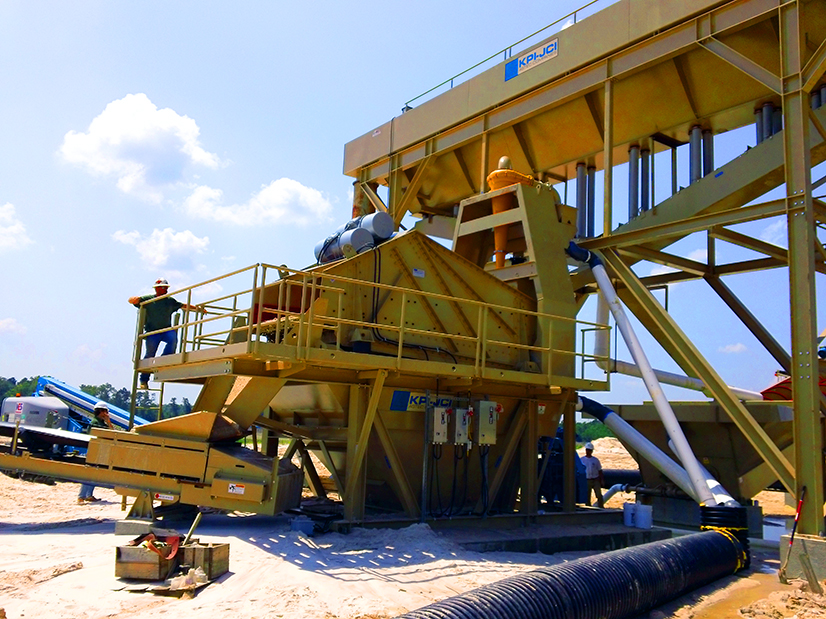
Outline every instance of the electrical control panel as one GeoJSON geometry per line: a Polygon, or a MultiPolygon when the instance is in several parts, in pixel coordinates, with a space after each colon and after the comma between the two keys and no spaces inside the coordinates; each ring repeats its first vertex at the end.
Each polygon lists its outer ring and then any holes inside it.
{"type": "Polygon", "coordinates": [[[470,431],[472,419],[472,411],[465,409],[455,409],[452,418],[452,430],[451,434],[453,444],[468,444],[470,441],[470,431]]]}
{"type": "Polygon", "coordinates": [[[476,442],[480,445],[495,445],[497,436],[497,424],[502,405],[492,401],[479,401],[475,407],[475,416],[477,421],[478,437],[476,442]]]}
{"type": "Polygon", "coordinates": [[[452,409],[445,407],[434,407],[430,409],[432,417],[431,420],[431,433],[430,442],[433,444],[443,444],[448,442],[448,434],[449,422],[452,415],[452,409]]]}

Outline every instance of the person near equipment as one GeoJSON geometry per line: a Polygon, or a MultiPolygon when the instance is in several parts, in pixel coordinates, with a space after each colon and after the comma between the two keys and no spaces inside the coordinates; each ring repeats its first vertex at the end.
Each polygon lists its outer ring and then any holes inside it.
{"type": "Polygon", "coordinates": [[[588,491],[588,503],[590,504],[592,490],[596,497],[598,508],[604,508],[604,503],[601,490],[603,486],[604,479],[602,467],[599,459],[593,456],[594,445],[589,441],[585,446],[586,455],[580,459],[585,466],[588,491]]]}
{"type": "MultiPolygon", "coordinates": [[[[149,333],[171,327],[171,316],[181,308],[193,311],[199,311],[197,307],[180,302],[172,297],[166,297],[146,305],[146,314],[144,324],[144,333],[149,333]]],[[[145,337],[145,354],[144,359],[155,357],[160,344],[164,342],[164,348],[161,356],[173,354],[177,346],[177,329],[170,329],[159,333],[153,333],[145,337]]],[[[157,279],[153,285],[155,294],[129,297],[128,302],[137,307],[150,300],[167,294],[169,285],[166,279],[157,279]]],[[[139,377],[139,389],[148,389],[149,372],[142,372],[139,377]]]]}
{"type": "MultiPolygon", "coordinates": [[[[88,432],[95,427],[113,428],[109,416],[109,409],[107,403],[98,401],[94,406],[93,413],[93,418],[87,431],[88,432]]],[[[99,501],[100,499],[93,496],[95,485],[88,483],[81,483],[80,490],[77,500],[78,504],[82,504],[99,501]]]]}

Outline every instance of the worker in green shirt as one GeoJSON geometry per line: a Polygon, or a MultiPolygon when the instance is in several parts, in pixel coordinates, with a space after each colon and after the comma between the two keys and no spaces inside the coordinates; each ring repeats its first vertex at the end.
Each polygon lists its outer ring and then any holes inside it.
{"type": "MultiPolygon", "coordinates": [[[[153,332],[171,327],[171,316],[181,308],[193,311],[199,311],[198,307],[176,301],[173,297],[166,297],[145,305],[146,312],[143,332],[150,334],[145,337],[145,354],[144,359],[155,357],[160,344],[164,342],[164,348],[161,356],[175,353],[177,345],[177,329],[172,329],[158,333],[153,332]]],[[[138,307],[150,300],[162,297],[168,293],[169,285],[166,279],[157,279],[153,286],[155,291],[154,295],[134,296],[129,298],[127,302],[138,307]]],[[[139,389],[148,389],[149,372],[142,372],[139,377],[139,389]]]]}

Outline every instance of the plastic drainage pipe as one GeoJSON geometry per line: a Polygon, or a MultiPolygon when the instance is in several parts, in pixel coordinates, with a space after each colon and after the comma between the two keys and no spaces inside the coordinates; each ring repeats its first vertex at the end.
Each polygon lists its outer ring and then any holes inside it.
{"type": "Polygon", "coordinates": [[[669,403],[665,396],[647,357],[620,303],[617,295],[601,261],[595,254],[580,248],[572,241],[566,251],[573,258],[587,263],[590,267],[600,292],[604,297],[630,352],[641,373],[644,382],[668,435],[674,442],[678,456],[690,479],[698,501],[701,505],[714,504],[712,494],[708,488],[697,461],[669,403]]]}
{"type": "Polygon", "coordinates": [[[627,445],[635,451],[694,500],[699,502],[698,496],[685,469],[682,467],[639,432],[608,407],[587,398],[580,396],[578,400],[577,409],[589,414],[599,420],[627,445]]]}
{"type": "MultiPolygon", "coordinates": [[[[635,364],[624,361],[611,359],[609,355],[609,336],[607,330],[596,330],[594,350],[597,366],[608,373],[615,372],[620,374],[638,377],[642,376],[640,369],[635,364]]],[[[695,378],[668,372],[654,368],[653,372],[660,383],[703,392],[709,395],[706,385],[702,380],[695,378]]],[[[596,322],[600,324],[608,324],[609,308],[602,295],[598,295],[596,322]]],[[[729,390],[737,397],[742,400],[763,400],[762,393],[729,386],[729,390]]]]}
{"type": "Polygon", "coordinates": [[[746,556],[740,541],[732,534],[721,531],[709,531],[600,554],[516,575],[402,615],[399,619],[620,619],[635,617],[699,587],[736,572],[745,566],[746,556]]]}

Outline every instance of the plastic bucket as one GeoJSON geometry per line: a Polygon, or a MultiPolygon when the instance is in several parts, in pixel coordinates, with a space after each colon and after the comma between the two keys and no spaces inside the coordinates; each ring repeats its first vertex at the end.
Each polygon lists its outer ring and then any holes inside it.
{"type": "Polygon", "coordinates": [[[641,529],[651,529],[653,525],[653,510],[652,506],[637,503],[635,506],[635,518],[634,527],[641,529]]]}
{"type": "Polygon", "coordinates": [[[630,527],[635,527],[636,503],[625,503],[623,506],[623,522],[625,526],[630,527]]]}

